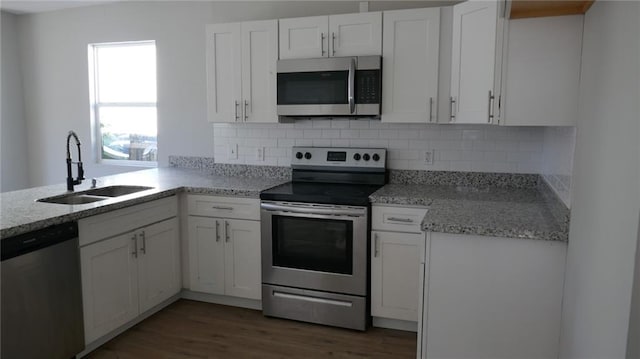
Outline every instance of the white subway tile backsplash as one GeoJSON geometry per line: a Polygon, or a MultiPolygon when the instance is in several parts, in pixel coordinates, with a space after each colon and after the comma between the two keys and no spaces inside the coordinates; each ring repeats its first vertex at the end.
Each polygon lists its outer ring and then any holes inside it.
{"type": "MultiPolygon", "coordinates": [[[[540,173],[547,156],[542,149],[545,136],[544,128],[527,127],[511,129],[499,126],[469,125],[399,124],[382,123],[378,120],[324,119],[301,119],[292,123],[272,124],[231,123],[214,125],[214,154],[217,162],[286,166],[290,166],[292,146],[317,146],[385,148],[389,151],[387,166],[392,169],[411,169],[460,171],[540,173]],[[238,159],[230,159],[228,155],[229,146],[238,144],[238,159]],[[424,151],[434,151],[434,163],[429,165],[424,162],[424,151]],[[265,160],[257,160],[256,152],[259,147],[265,148],[265,160]]],[[[559,138],[567,138],[566,134],[555,134],[559,138]]]]}

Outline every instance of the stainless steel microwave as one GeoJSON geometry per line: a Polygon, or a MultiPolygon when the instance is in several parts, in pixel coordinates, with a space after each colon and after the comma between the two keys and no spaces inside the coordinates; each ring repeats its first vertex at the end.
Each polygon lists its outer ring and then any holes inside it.
{"type": "Polygon", "coordinates": [[[381,105],[381,56],[359,56],[352,57],[301,59],[293,59],[279,60],[277,64],[277,114],[281,116],[379,116],[381,105]]]}

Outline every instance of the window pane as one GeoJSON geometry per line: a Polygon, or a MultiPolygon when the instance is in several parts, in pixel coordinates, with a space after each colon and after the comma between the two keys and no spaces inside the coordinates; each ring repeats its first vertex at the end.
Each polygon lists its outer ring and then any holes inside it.
{"type": "Polygon", "coordinates": [[[154,43],[135,43],[131,44],[111,45],[96,46],[96,68],[97,102],[156,102],[156,55],[154,43]]]}
{"type": "Polygon", "coordinates": [[[102,136],[102,159],[108,159],[146,161],[157,161],[157,116],[155,107],[107,107],[103,106],[98,108],[99,123],[102,136]]]}

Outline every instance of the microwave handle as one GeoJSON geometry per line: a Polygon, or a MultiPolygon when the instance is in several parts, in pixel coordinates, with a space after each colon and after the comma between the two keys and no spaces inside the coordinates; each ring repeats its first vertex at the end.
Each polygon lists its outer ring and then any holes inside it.
{"type": "Polygon", "coordinates": [[[355,60],[353,57],[350,62],[348,77],[348,99],[350,111],[352,115],[355,111],[355,79],[356,65],[355,60]]]}

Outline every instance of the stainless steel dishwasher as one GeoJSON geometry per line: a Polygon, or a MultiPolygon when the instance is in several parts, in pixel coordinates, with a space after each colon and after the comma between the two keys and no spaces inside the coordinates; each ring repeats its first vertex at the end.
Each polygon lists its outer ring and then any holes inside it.
{"type": "Polygon", "coordinates": [[[84,349],[84,336],[79,251],[77,222],[72,222],[53,226],[1,240],[1,355],[3,359],[26,358],[68,359],[73,357],[84,349]]]}

